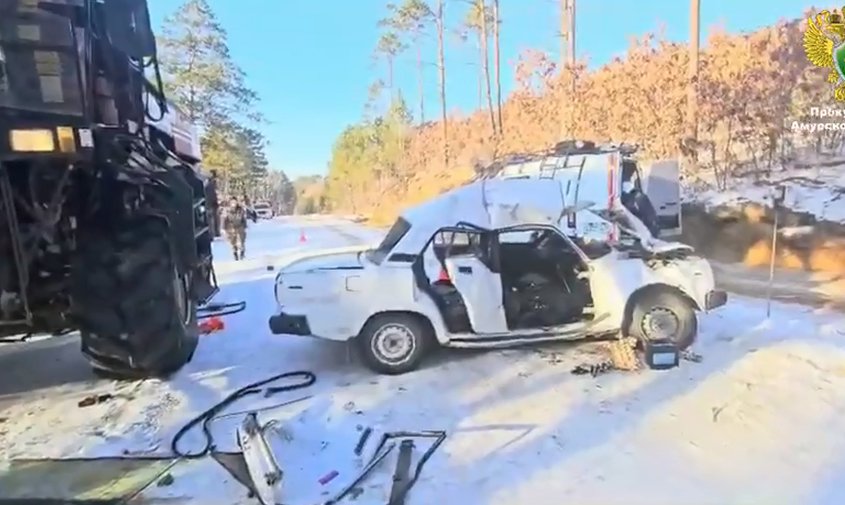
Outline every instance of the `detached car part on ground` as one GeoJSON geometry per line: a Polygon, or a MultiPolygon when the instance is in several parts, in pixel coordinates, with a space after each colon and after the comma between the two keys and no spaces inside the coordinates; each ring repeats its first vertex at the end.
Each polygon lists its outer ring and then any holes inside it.
{"type": "Polygon", "coordinates": [[[144,78],[146,70],[158,76],[155,42],[145,1],[101,2],[90,0],[3,2],[0,38],[0,93],[0,337],[30,333],[62,333],[80,329],[83,352],[95,369],[113,377],[128,378],[167,375],[189,361],[197,344],[197,307],[217,292],[213,277],[209,223],[204,201],[204,182],[197,170],[200,157],[198,135],[185,116],[162,96],[160,79],[153,83],[144,78]],[[31,85],[54,77],[55,68],[38,64],[41,53],[56,56],[62,88],[58,94],[31,85]],[[25,31],[40,34],[36,39],[17,37],[25,31]]]}
{"type": "Polygon", "coordinates": [[[280,311],[269,320],[272,333],[314,336],[339,341],[355,340],[367,365],[380,373],[397,374],[415,370],[433,347],[490,348],[618,334],[643,339],[671,339],[683,350],[697,338],[697,311],[711,310],[726,304],[727,293],[715,289],[711,266],[687,245],[659,241],[619,201],[598,211],[592,202],[580,201],[557,179],[500,179],[474,181],[407,210],[395,223],[378,247],[330,250],[296,260],[278,273],[274,292],[280,311]]]}

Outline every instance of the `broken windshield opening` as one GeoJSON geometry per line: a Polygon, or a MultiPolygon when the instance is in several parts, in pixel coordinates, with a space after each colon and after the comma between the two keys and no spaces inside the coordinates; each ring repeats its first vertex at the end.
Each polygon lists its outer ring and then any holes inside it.
{"type": "Polygon", "coordinates": [[[371,262],[377,265],[381,264],[391,251],[411,229],[411,224],[403,218],[399,217],[387,233],[378,247],[367,252],[367,259],[371,262]]]}
{"type": "Polygon", "coordinates": [[[44,113],[81,116],[84,112],[84,107],[77,48],[78,44],[70,18],[39,9],[4,14],[3,22],[0,28],[0,109],[11,109],[44,113]]]}

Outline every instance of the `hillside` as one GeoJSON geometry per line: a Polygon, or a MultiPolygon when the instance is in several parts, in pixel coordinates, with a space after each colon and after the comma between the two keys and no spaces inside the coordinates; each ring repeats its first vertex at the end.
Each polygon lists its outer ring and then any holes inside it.
{"type": "MultiPolygon", "coordinates": [[[[493,135],[489,112],[481,109],[468,116],[448,117],[448,144],[443,146],[442,125],[433,121],[421,126],[408,124],[394,108],[402,107],[401,101],[379,118],[351,126],[337,142],[327,179],[326,198],[332,209],[373,215],[379,221],[389,220],[402,207],[464,182],[473,173],[472,164],[484,162],[497,155],[543,149],[560,139],[560,124],[565,117],[572,117],[573,132],[567,136],[602,141],[638,142],[645,157],[678,157],[683,138],[686,105],[688,45],[666,41],[652,33],[633,39],[625,56],[589,72],[582,61],[574,71],[577,83],[573,96],[568,89],[568,70],[559,73],[551,56],[527,49],[516,62],[517,85],[503,103],[503,136],[493,135]],[[570,104],[570,110],[560,110],[563,97],[570,104]],[[449,162],[444,163],[444,146],[449,162]]],[[[802,49],[804,19],[794,19],[745,34],[731,34],[714,28],[706,39],[700,60],[698,141],[693,147],[698,159],[693,167],[687,167],[686,180],[692,184],[701,176],[712,182],[716,191],[732,190],[741,175],[753,174],[756,180],[768,178],[805,152],[824,153],[841,143],[841,131],[794,132],[789,128],[793,121],[809,120],[810,104],[821,107],[832,105],[832,86],[826,82],[827,71],[811,66],[802,49]]]]}

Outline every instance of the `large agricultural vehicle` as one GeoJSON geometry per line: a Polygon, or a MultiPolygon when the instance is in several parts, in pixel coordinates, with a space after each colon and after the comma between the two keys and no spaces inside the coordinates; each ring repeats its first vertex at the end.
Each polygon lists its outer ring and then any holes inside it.
{"type": "Polygon", "coordinates": [[[82,352],[95,371],[110,377],[127,379],[168,375],[190,361],[198,341],[198,308],[216,294],[211,251],[212,237],[204,201],[203,179],[199,173],[200,152],[197,132],[181,111],[165,99],[146,0],[0,0],[0,339],[23,334],[61,334],[79,330],[82,352]]]}

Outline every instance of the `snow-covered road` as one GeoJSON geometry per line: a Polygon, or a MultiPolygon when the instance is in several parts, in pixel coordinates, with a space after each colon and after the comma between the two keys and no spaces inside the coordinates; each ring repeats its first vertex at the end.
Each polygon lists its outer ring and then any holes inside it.
{"type": "MultiPolygon", "coordinates": [[[[264,222],[250,229],[246,261],[234,263],[224,242],[216,245],[222,291],[218,301],[246,299],[247,311],[226,318],[226,330],[203,337],[193,362],[168,382],[118,384],[93,379],[78,353],[78,343],[73,336],[0,348],[0,457],[87,456],[168,451],[169,440],[180,425],[242,385],[282,371],[307,369],[317,373],[318,383],[310,390],[268,399],[245,400],[232,408],[241,411],[311,394],[315,397],[282,410],[263,412],[263,420],[278,419],[293,438],[280,455],[289,475],[286,486],[293,494],[320,494],[320,484],[304,475],[323,475],[342,466],[342,455],[363,425],[385,430],[444,429],[450,437],[427,465],[407,504],[489,505],[583,503],[718,504],[763,503],[839,504],[845,475],[845,430],[841,429],[845,398],[845,321],[841,314],[795,305],[776,304],[773,317],[766,321],[764,301],[734,297],[726,308],[702,318],[698,349],[705,361],[665,372],[615,373],[593,378],[571,376],[572,366],[591,357],[595,344],[545,346],[541,348],[475,353],[445,353],[420,372],[399,377],[375,376],[351,360],[345,346],[317,340],[270,336],[265,324],[274,307],[270,263],[282,264],[292,253],[374,240],[373,232],[341,220],[317,219],[264,222]],[[76,402],[93,392],[116,393],[116,400],[80,409],[76,402]]],[[[258,503],[211,460],[177,464],[172,485],[147,489],[142,503],[223,505],[258,503]]],[[[355,504],[385,504],[393,465],[387,463],[366,483],[355,504]]],[[[213,423],[219,449],[234,450],[235,417],[213,423]]],[[[195,433],[184,444],[201,444],[195,433]]],[[[349,477],[341,470],[337,483],[349,477]]]]}

